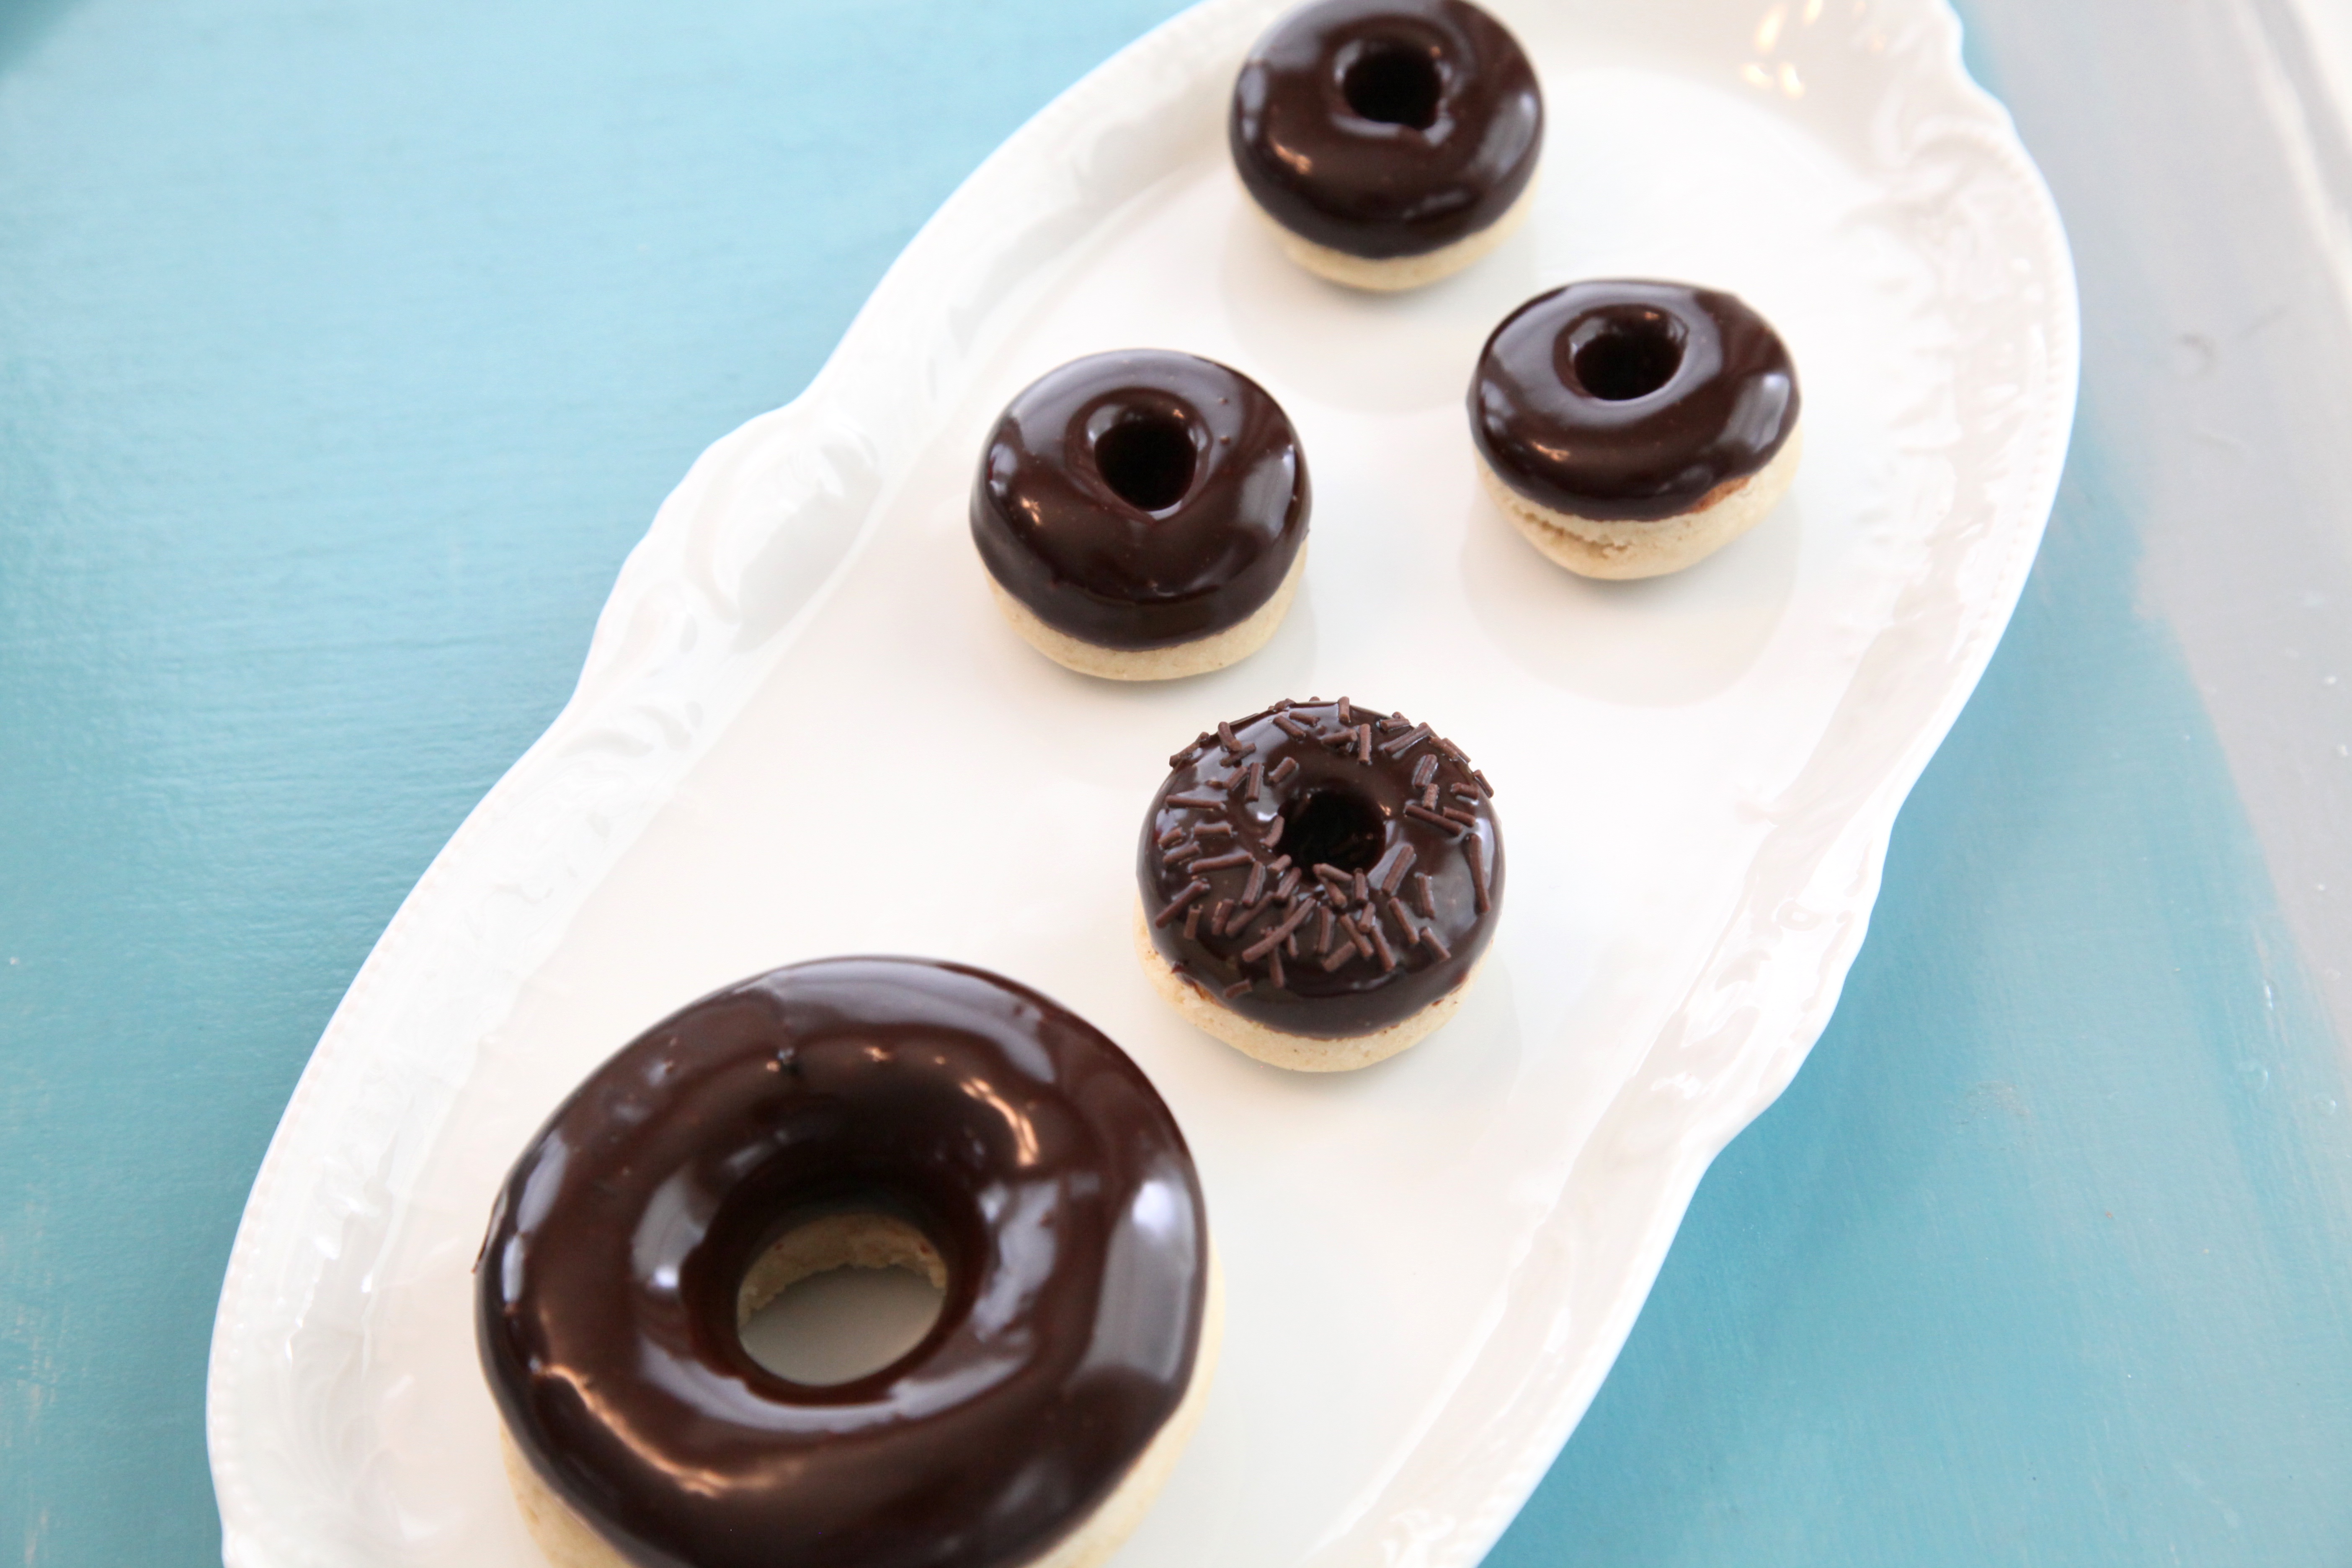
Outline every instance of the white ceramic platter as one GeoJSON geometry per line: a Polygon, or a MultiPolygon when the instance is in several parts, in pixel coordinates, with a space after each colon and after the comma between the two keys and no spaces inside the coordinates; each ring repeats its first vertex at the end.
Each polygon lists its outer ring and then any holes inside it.
{"type": "Polygon", "coordinates": [[[1123,1043],[1158,1083],[1194,1144],[1228,1280],[1230,1333],[1209,1414],[1169,1488],[1122,1565],[1468,1564],[1489,1546],[1562,1444],[1624,1339],[1704,1167],[1785,1085],[1826,1022],[1864,931],[1896,808],[1980,674],[2019,593],[2056,485],[2076,384],[2070,263],[2053,211],[2003,111],[1964,77],[1954,18],[1932,0],[1673,0],[1498,5],[1538,62],[1550,117],[1538,208],[1527,228],[1468,275],[1404,299],[1346,294],[1288,268],[1229,174],[1222,117],[1234,67],[1275,5],[1216,0],[1155,32],[1082,81],[999,150],[908,248],[805,396],[719,441],[689,472],[620,575],[572,703],[466,823],[395,918],[321,1039],[255,1184],[222,1297],[211,1363],[209,1439],[232,1565],[533,1563],[501,1481],[471,1336],[468,1275],[496,1181],[575,1079],[659,1015],[724,982],[803,957],[879,950],[976,962],[1054,994],[1123,1043]],[[1334,1079],[1265,1069],[1184,1026],[1154,999],[1129,949],[1133,835],[1169,753],[1214,721],[1310,692],[1401,710],[1459,741],[1496,783],[1512,874],[1493,963],[1451,1028],[1384,1067],[1334,1079]],[[1234,363],[1278,396],[1300,430],[1318,487],[1307,585],[1275,642],[1238,668],[1158,688],[1093,682],[1045,663],[997,618],[966,533],[966,492],[981,433],[1012,392],[1068,356],[1127,344],[1182,347],[1234,363]],[[1565,576],[1520,542],[1475,487],[1461,399],[1479,343],[1508,308],[1556,282],[1601,275],[1671,276],[1734,289],[1780,326],[1801,366],[1809,447],[1791,497],[1754,533],[1682,577],[1605,586],[1565,576]],[[1026,865],[975,852],[974,820],[1050,823],[1026,865]]]}

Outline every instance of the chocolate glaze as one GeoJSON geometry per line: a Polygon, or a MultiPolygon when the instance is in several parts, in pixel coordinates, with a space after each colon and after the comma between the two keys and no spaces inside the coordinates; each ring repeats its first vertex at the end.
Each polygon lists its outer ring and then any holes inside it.
{"type": "Polygon", "coordinates": [[[1456,746],[1398,715],[1315,699],[1282,704],[1221,727],[1177,755],[1146,816],[1136,863],[1155,949],[1209,994],[1243,1016],[1288,1034],[1322,1038],[1360,1037],[1409,1016],[1463,982],[1490,941],[1504,891],[1504,857],[1490,788],[1456,746]]]}
{"type": "Polygon", "coordinates": [[[1106,1499],[1179,1403],[1191,1378],[1204,1309],[1205,1219],[1184,1139],[1142,1072],[1100,1032],[1036,993],[982,971],[908,959],[845,957],[784,968],[706,997],[656,1026],[604,1065],[559,1109],[519,1160],[497,1203],[477,1275],[478,1349],[507,1426],[541,1475],[632,1563],[666,1568],[990,1568],[1034,1559],[1106,1499]],[[803,1218],[846,1210],[890,1213],[917,1226],[939,1247],[950,1274],[941,1316],[915,1351],[864,1379],[824,1388],[789,1383],[750,1359],[736,1332],[737,1286],[751,1261],[803,1218]]]}
{"type": "Polygon", "coordinates": [[[1556,511],[1603,521],[1654,521],[1685,513],[1766,466],[1798,426],[1801,397],[1787,348],[1769,323],[1732,294],[1657,280],[1594,280],[1571,284],[1526,301],[1496,328],[1483,351],[1466,398],[1473,437],[1480,453],[1510,489],[1556,511]]]}
{"type": "Polygon", "coordinates": [[[1465,0],[1323,0],[1286,15],[1258,40],[1236,79],[1229,120],[1229,142],[1238,173],[1252,195],[1273,218],[1306,239],[1358,257],[1377,259],[1422,255],[1486,228],[1507,212],[1530,182],[1541,146],[1544,108],[1533,70],[1517,42],[1499,22],[1465,0]]]}
{"type": "Polygon", "coordinates": [[[1311,498],[1306,464],[1289,421],[1275,400],[1252,380],[1214,361],[1168,351],[1127,351],[1090,355],[1065,364],[1032,384],[1005,408],[984,447],[971,499],[971,529],[983,562],[997,582],[1051,626],[1096,646],[1135,650],[1196,641],[1243,621],[1275,595],[1306,538],[1311,498]]]}

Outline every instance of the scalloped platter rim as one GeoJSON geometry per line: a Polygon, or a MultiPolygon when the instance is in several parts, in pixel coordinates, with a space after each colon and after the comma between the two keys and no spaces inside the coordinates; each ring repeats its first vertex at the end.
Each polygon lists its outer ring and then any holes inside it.
{"type": "Polygon", "coordinates": [[[1496,5],[1537,58],[1551,121],[1534,216],[1471,272],[1409,297],[1352,296],[1289,269],[1224,165],[1223,97],[1270,0],[1210,0],[1107,61],[999,148],[908,246],[803,397],[717,441],[665,504],[612,591],[572,701],[462,826],[391,922],[317,1046],[253,1186],[220,1300],[210,1362],[207,1437],[231,1566],[535,1563],[498,1474],[493,1412],[473,1364],[467,1276],[493,1185],[538,1121],[594,1062],[692,995],[763,967],[840,951],[919,952],[997,967],[1071,1004],[1127,1046],[1161,1087],[1196,1149],[1228,1282],[1228,1347],[1201,1431],[1119,1564],[1463,1565],[1486,1552],[1564,1444],[1624,1340],[1706,1165],[1787,1083],[1826,1024],[1865,928],[1895,812],[1981,674],[2021,591],[2055,491],[2075,397],[2079,325],[2059,218],[2004,111],[1965,75],[1957,19],[1937,0],[1729,0],[1496,5]],[[1341,694],[1433,721],[1496,778],[1514,874],[1488,972],[1448,1030],[1390,1064],[1328,1081],[1265,1069],[1191,1031],[1157,1003],[1126,948],[1134,828],[1167,755],[1205,727],[1281,697],[1341,694]],[[964,534],[961,500],[984,422],[1029,377],[1087,349],[1151,343],[1225,358],[1274,391],[1297,421],[1317,479],[1313,562],[1292,615],[1263,653],[1215,676],[1117,690],[1044,664],[997,619],[964,534]],[[1479,495],[1461,421],[1462,384],[1488,325],[1542,287],[1602,275],[1676,276],[1737,289],[1783,328],[1806,383],[1808,451],[1791,497],[1754,533],[1678,579],[1591,585],[1544,564],[1479,495]]]}

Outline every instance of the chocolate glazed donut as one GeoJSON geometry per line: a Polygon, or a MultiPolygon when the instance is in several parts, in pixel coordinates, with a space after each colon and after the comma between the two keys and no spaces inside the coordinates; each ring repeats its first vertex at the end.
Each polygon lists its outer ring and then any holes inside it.
{"type": "Polygon", "coordinates": [[[1130,679],[1196,674],[1244,658],[1270,637],[1297,585],[1312,499],[1306,465],[1295,431],[1277,402],[1251,379],[1213,360],[1163,350],[1092,354],[1060,366],[1022,391],[1004,410],[984,447],[970,507],[972,537],[1010,619],[1041,651],[1082,672],[1130,679]]]}
{"type": "Polygon", "coordinates": [[[1410,288],[1465,266],[1503,237],[1532,180],[1542,141],[1543,106],[1534,71],[1518,44],[1497,20],[1465,0],[1322,0],[1284,16],[1258,40],[1237,79],[1229,116],[1229,142],[1238,174],[1260,207],[1277,225],[1294,258],[1339,281],[1373,288],[1410,288]]]}
{"type": "Polygon", "coordinates": [[[1784,491],[1796,462],[1801,399],[1790,355],[1771,326],[1733,294],[1659,280],[1595,280],[1574,283],[1528,300],[1499,323],[1482,352],[1466,399],[1473,439],[1495,497],[1538,544],[1574,569],[1602,576],[1643,576],[1687,564],[1754,525],[1784,491]]]}
{"type": "Polygon", "coordinates": [[[1154,797],[1138,848],[1139,954],[1163,994],[1192,1021],[1260,1059],[1312,1071],[1363,1067],[1413,1044],[1449,1017],[1492,937],[1505,887],[1502,842],[1486,777],[1429,726],[1341,700],[1285,703],[1224,725],[1171,759],[1171,773],[1154,797]]]}
{"type": "Polygon", "coordinates": [[[853,957],[788,967],[706,997],[653,1027],[597,1070],[555,1113],[520,1158],[499,1197],[477,1275],[481,1361],[515,1447],[575,1520],[554,1530],[610,1549],[600,1560],[674,1568],[968,1568],[1093,1560],[1117,1542],[1076,1541],[1100,1517],[1129,1528],[1188,1429],[1213,1354],[1213,1308],[1202,1197],[1183,1138],[1142,1072],[1102,1034],[1038,994],[981,970],[902,959],[853,957]],[[788,1382],[751,1359],[738,1332],[757,1265],[847,1215],[893,1228],[945,1277],[945,1305],[925,1340],[897,1363],[852,1382],[822,1387],[788,1382]]]}

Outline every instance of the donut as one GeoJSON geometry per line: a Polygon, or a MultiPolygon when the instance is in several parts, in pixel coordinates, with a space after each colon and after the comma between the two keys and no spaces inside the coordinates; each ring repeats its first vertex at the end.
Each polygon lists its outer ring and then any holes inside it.
{"type": "Polygon", "coordinates": [[[1287,14],[1258,39],[1237,77],[1227,126],[1233,159],[1242,182],[1293,260],[1327,279],[1361,289],[1389,290],[1417,287],[1462,269],[1497,246],[1525,215],[1543,138],[1543,103],[1534,70],[1516,40],[1497,20],[1466,0],[1320,0],[1287,14]]]}
{"type": "Polygon", "coordinates": [[[1481,353],[1466,401],[1482,479],[1502,511],[1549,559],[1585,576],[1619,579],[1654,576],[1692,565],[1757,524],[1780,499],[1794,474],[1802,447],[1798,379],[1785,344],[1766,321],[1731,293],[1657,280],[1594,280],[1570,284],[1528,300],[1499,323],[1481,353]]]}
{"type": "Polygon", "coordinates": [[[1219,726],[1169,760],[1171,772],[1151,800],[1138,848],[1137,952],[1154,987],[1192,1024],[1259,1060],[1291,1069],[1323,1071],[1363,1068],[1412,1046],[1453,1016],[1491,940],[1504,894],[1504,857],[1491,787],[1459,748],[1422,724],[1340,700],[1287,702],[1219,726]]]}
{"type": "Polygon", "coordinates": [[[1276,400],[1247,376],[1212,360],[1177,352],[1140,350],[1093,354],[1059,366],[1024,389],[1003,410],[984,445],[971,499],[971,531],[1002,611],[1025,640],[1061,664],[1086,674],[1121,679],[1169,679],[1215,670],[1259,649],[1280,624],[1302,577],[1311,497],[1306,461],[1290,422],[1276,400]]]}
{"type": "Polygon", "coordinates": [[[1106,1557],[1141,1516],[1200,1414],[1215,1354],[1220,1315],[1200,1186],[1182,1136],[1144,1074],[1108,1037],[1038,993],[980,969],[901,958],[838,958],[785,967],[708,995],[653,1026],[602,1066],[558,1109],[520,1157],[499,1195],[475,1275],[479,1356],[506,1433],[508,1470],[535,1541],[557,1567],[1080,1568],[1106,1557]],[[785,1380],[750,1356],[739,1330],[767,1299],[800,1275],[842,1265],[913,1267],[944,1288],[940,1318],[899,1361],[848,1383],[818,1387],[785,1380]]]}

